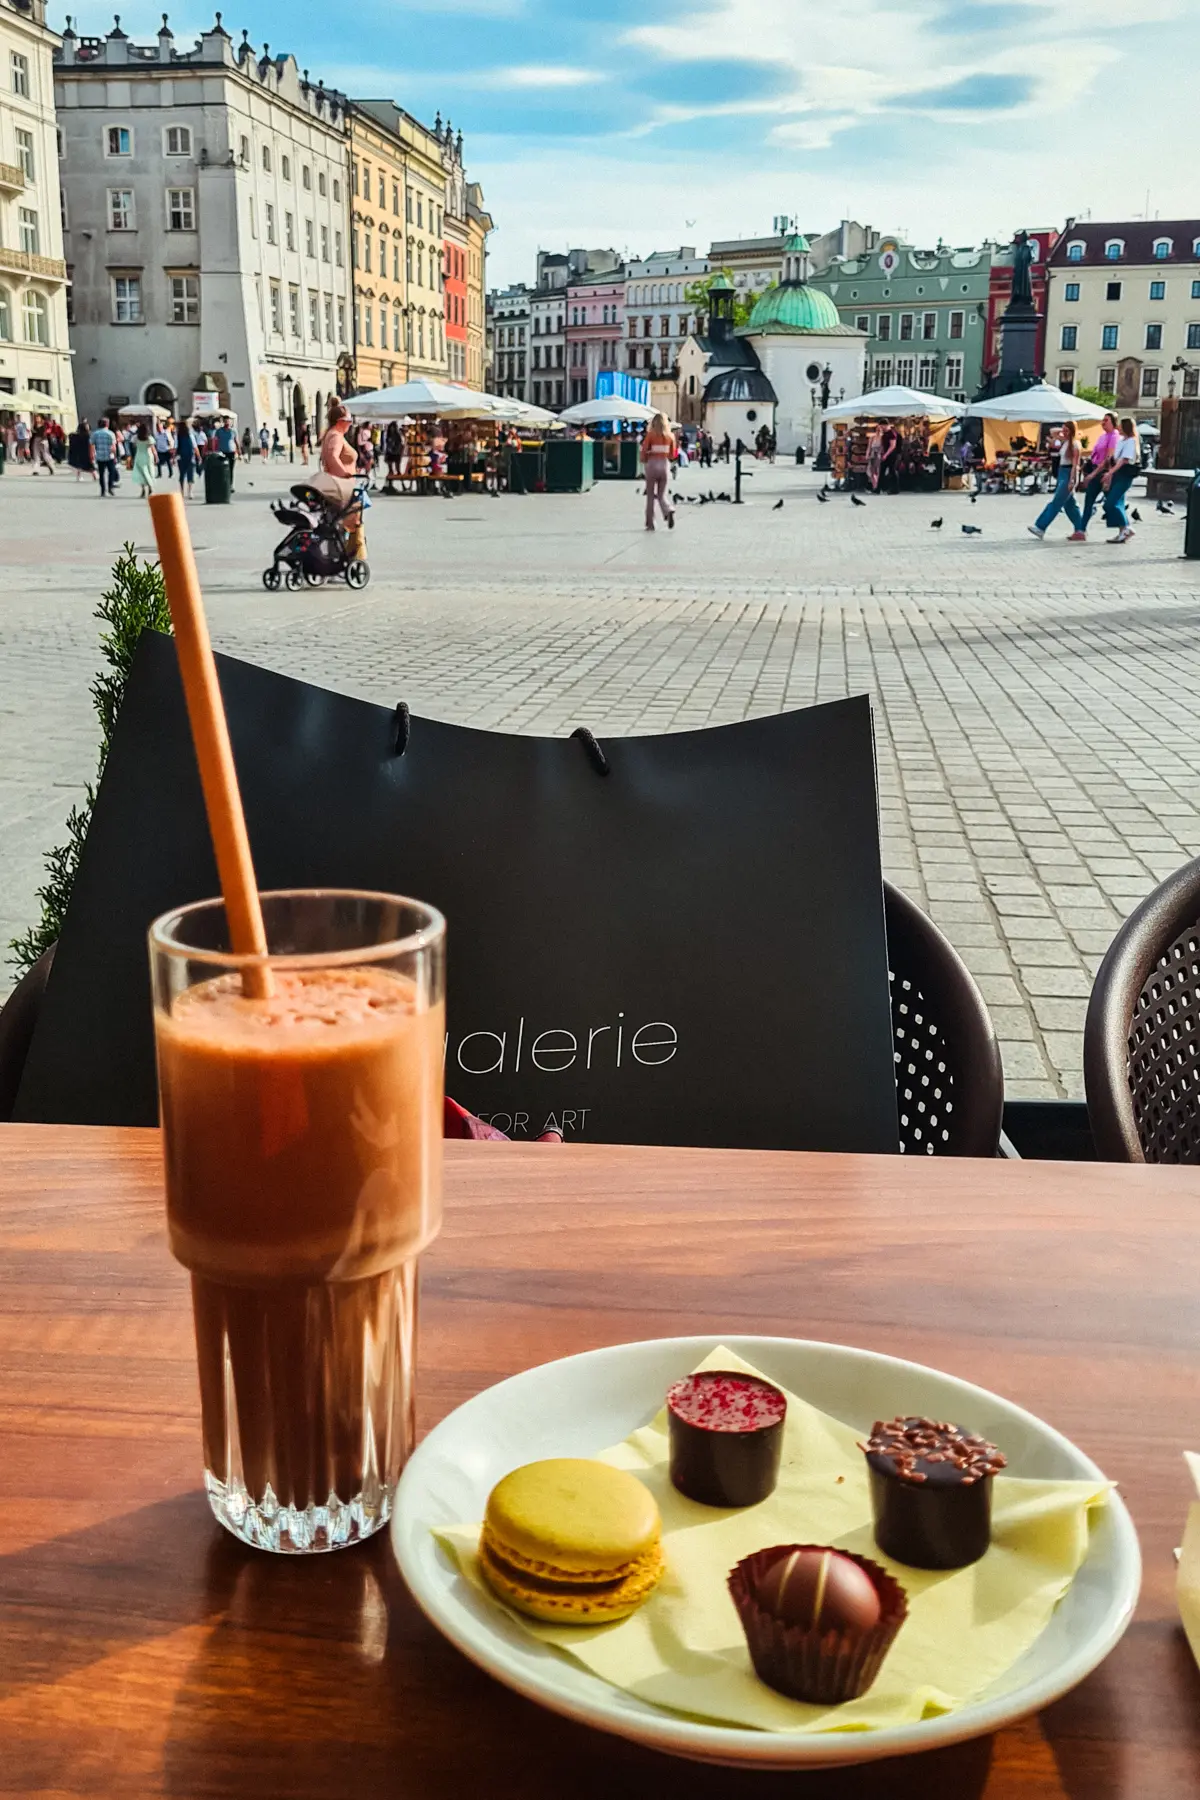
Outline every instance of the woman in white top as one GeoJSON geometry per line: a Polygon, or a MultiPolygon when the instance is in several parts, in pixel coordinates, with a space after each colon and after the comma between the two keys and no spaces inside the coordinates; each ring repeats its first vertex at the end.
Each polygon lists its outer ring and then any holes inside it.
{"type": "Polygon", "coordinates": [[[1067,420],[1063,428],[1063,436],[1059,448],[1059,470],[1054,494],[1033,525],[1027,528],[1038,540],[1044,537],[1046,529],[1059,513],[1065,511],[1073,527],[1071,542],[1084,542],[1081,516],[1074,496],[1079,474],[1080,450],[1074,421],[1067,420]]]}
{"type": "Polygon", "coordinates": [[[1140,471],[1140,455],[1134,420],[1124,417],[1120,422],[1120,438],[1112,455],[1112,466],[1103,479],[1106,495],[1104,507],[1105,524],[1119,532],[1116,538],[1107,541],[1111,544],[1124,544],[1134,535],[1126,507],[1126,495],[1133,480],[1140,471]]]}
{"type": "Polygon", "coordinates": [[[677,446],[665,414],[658,412],[643,435],[641,450],[646,499],[645,514],[645,529],[654,530],[654,512],[656,500],[670,529],[674,529],[675,520],[674,511],[667,502],[671,466],[677,454],[677,446]]]}

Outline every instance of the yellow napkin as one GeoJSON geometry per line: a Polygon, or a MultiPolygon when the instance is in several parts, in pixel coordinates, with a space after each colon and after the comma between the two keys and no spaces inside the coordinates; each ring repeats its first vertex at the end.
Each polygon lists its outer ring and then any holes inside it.
{"type": "MultiPolygon", "coordinates": [[[[874,1545],[866,1465],[855,1431],[789,1392],[781,1473],[775,1493],[755,1507],[730,1512],[711,1510],[681,1496],[669,1482],[666,1410],[611,1450],[600,1452],[599,1459],[635,1472],[652,1489],[663,1519],[666,1575],[647,1603],[628,1620],[598,1628],[555,1627],[511,1614],[535,1638],[562,1651],[608,1682],[649,1702],[706,1720],[783,1732],[875,1729],[950,1711],[989,1687],[1036,1640],[1087,1554],[1089,1508],[1104,1503],[1109,1484],[994,1478],[992,1547],[979,1563],[957,1572],[921,1571],[891,1562],[874,1545]],[[802,1704],[775,1693],[756,1678],[725,1579],[735,1562],[754,1550],[788,1542],[827,1544],[867,1555],[889,1569],[906,1589],[909,1612],[872,1688],[861,1698],[836,1707],[802,1704]]],[[[438,1529],[435,1533],[472,1584],[489,1595],[477,1565],[478,1525],[438,1529]]],[[[759,1373],[729,1350],[717,1348],[699,1366],[759,1373]]]]}
{"type": "MultiPolygon", "coordinates": [[[[1182,1547],[1178,1553],[1176,1593],[1178,1607],[1187,1637],[1196,1660],[1200,1664],[1200,1497],[1190,1505],[1182,1547]]],[[[1185,1452],[1185,1460],[1199,1496],[1200,1494],[1200,1456],[1185,1452]]]]}

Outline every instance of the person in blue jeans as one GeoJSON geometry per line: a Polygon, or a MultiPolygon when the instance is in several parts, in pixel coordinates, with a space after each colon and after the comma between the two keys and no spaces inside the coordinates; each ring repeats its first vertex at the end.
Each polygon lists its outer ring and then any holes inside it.
{"type": "Polygon", "coordinates": [[[1028,527],[1029,533],[1042,540],[1048,527],[1060,512],[1065,512],[1073,527],[1071,542],[1085,542],[1080,513],[1074,495],[1079,470],[1080,450],[1074,421],[1068,420],[1063,427],[1063,436],[1059,449],[1059,467],[1054,494],[1034,524],[1028,527]]]}
{"type": "Polygon", "coordinates": [[[1126,507],[1126,495],[1132,482],[1140,471],[1140,456],[1135,424],[1131,417],[1120,420],[1120,438],[1113,456],[1113,465],[1106,479],[1107,485],[1104,512],[1105,525],[1118,531],[1118,536],[1107,541],[1111,545],[1124,544],[1134,535],[1126,507]]]}
{"type": "Polygon", "coordinates": [[[97,428],[91,434],[90,441],[93,450],[101,497],[112,496],[116,466],[116,436],[109,426],[108,417],[102,417],[97,428]]]}
{"type": "Polygon", "coordinates": [[[1120,437],[1116,416],[1105,412],[1102,422],[1102,429],[1097,441],[1086,461],[1081,461],[1082,492],[1082,530],[1086,532],[1094,509],[1104,498],[1103,478],[1108,474],[1120,437]]]}

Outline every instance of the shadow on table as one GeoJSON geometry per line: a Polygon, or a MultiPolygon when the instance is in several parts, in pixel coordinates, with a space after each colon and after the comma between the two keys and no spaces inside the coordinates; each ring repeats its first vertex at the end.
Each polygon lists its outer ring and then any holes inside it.
{"type": "Polygon", "coordinates": [[[1115,1655],[1080,1686],[1039,1715],[1040,1731],[1053,1756],[1063,1794],[1070,1800],[1108,1800],[1109,1796],[1126,1794],[1149,1800],[1200,1793],[1200,1676],[1181,1627],[1164,1636],[1159,1626],[1135,1621],[1115,1655]],[[1122,1677],[1124,1662],[1135,1661],[1143,1670],[1152,1665],[1153,1706],[1146,1705],[1146,1689],[1122,1677]]]}
{"type": "Polygon", "coordinates": [[[29,1686],[50,1683],[110,1656],[214,1616],[229,1602],[195,1551],[213,1526],[204,1493],[196,1492],[170,1498],[84,1529],[62,1534],[0,1557],[0,1591],[4,1606],[4,1657],[0,1661],[0,1701],[29,1686]]]}
{"type": "Polygon", "coordinates": [[[975,1800],[986,1788],[993,1751],[990,1738],[921,1757],[801,1778],[793,1774],[743,1773],[666,1758],[571,1724],[517,1697],[470,1665],[422,1619],[403,1586],[386,1542],[298,1567],[246,1552],[224,1539],[209,1552],[215,1591],[228,1596],[228,1607],[178,1690],[164,1753],[163,1790],[176,1797],[268,1794],[303,1800],[359,1795],[425,1800],[502,1800],[503,1796],[570,1795],[572,1800],[613,1800],[613,1794],[657,1800],[736,1800],[785,1792],[811,1800],[927,1800],[930,1792],[975,1800]]]}

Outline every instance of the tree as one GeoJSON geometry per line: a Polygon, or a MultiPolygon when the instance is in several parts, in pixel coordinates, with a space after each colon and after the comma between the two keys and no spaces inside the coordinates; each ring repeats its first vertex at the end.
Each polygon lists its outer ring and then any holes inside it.
{"type": "Polygon", "coordinates": [[[1095,405],[1102,406],[1106,411],[1116,412],[1118,402],[1115,394],[1107,390],[1092,386],[1078,386],[1074,391],[1077,396],[1095,405]]]}
{"type": "MultiPolygon", "coordinates": [[[[707,321],[711,315],[710,289],[714,281],[721,275],[732,283],[732,273],[729,269],[712,270],[706,275],[687,285],[684,291],[685,301],[707,321]]],[[[778,284],[773,281],[768,288],[750,294],[735,288],[733,307],[733,322],[735,327],[747,325],[754,304],[763,294],[778,284]]]]}
{"type": "Polygon", "coordinates": [[[100,649],[111,672],[98,672],[89,688],[100,725],[100,742],[95,779],[86,787],[83,805],[72,807],[66,822],[67,841],[49,851],[45,859],[47,881],[36,893],[41,905],[41,918],[22,936],[9,942],[14,966],[27,970],[59,938],[74,884],[99,782],[103,773],[137,646],[143,632],[148,629],[170,634],[172,628],[162,575],[157,563],[139,562],[132,543],[127,542],[112,571],[112,585],[102,598],[93,614],[110,628],[100,638],[100,649]]]}

